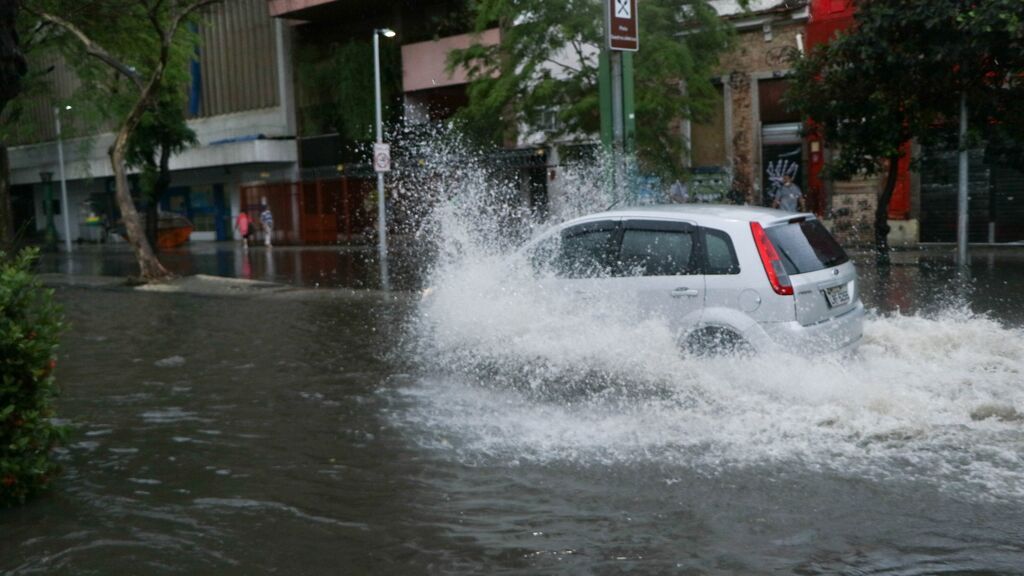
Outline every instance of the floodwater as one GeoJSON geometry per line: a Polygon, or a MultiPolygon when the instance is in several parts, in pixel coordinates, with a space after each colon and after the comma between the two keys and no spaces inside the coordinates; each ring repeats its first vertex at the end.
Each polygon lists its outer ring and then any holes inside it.
{"type": "MultiPolygon", "coordinates": [[[[862,264],[864,298],[872,311],[861,352],[855,358],[804,358],[797,355],[733,360],[683,358],[669,348],[660,327],[565,313],[521,283],[507,284],[487,257],[446,273],[440,296],[428,306],[410,292],[302,290],[269,296],[221,297],[73,287],[56,289],[71,324],[60,353],[58,409],[73,434],[58,456],[66,471],[52,493],[20,509],[0,511],[0,572],[7,574],[795,574],[1024,574],[1024,315],[1019,300],[1024,263],[1015,250],[976,251],[970,289],[958,289],[947,248],[901,254],[887,274],[862,264]]],[[[375,267],[367,265],[361,282],[372,288],[375,267]]]]}
{"type": "MultiPolygon", "coordinates": [[[[359,244],[327,246],[274,246],[270,248],[259,245],[243,251],[237,242],[200,242],[163,250],[158,255],[162,264],[173,273],[182,276],[202,274],[288,284],[297,286],[366,289],[378,289],[381,285],[376,244],[359,244]]],[[[138,275],[138,267],[133,254],[126,243],[100,245],[86,244],[76,246],[73,253],[43,254],[40,267],[42,272],[88,276],[110,276],[125,277],[138,275]]],[[[392,258],[389,273],[389,286],[397,290],[413,290],[424,273],[422,266],[428,259],[419,257],[416,247],[399,238],[391,242],[390,251],[401,255],[408,253],[414,256],[392,258]]]]}

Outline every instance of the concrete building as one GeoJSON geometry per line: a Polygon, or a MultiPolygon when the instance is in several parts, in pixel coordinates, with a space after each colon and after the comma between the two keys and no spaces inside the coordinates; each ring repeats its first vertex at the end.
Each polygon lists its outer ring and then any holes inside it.
{"type": "MultiPolygon", "coordinates": [[[[716,3],[717,10],[732,23],[738,34],[736,47],[721,58],[719,84],[724,105],[712,121],[685,126],[691,145],[691,164],[697,184],[709,180],[736,191],[751,204],[769,205],[783,174],[790,174],[805,193],[807,208],[828,219],[834,231],[848,244],[870,244],[873,240],[874,213],[881,180],[875,177],[846,182],[832,182],[819,177],[829,152],[826,143],[812,135],[804,135],[804,118],[788,109],[784,100],[788,88],[792,57],[828,40],[835,32],[848,28],[853,22],[854,3],[850,0],[763,0],[752,2],[749,11],[742,10],[737,3],[725,0],[716,3]]],[[[890,206],[891,242],[896,245],[915,244],[918,239],[917,219],[919,182],[909,171],[910,154],[901,164],[901,176],[890,206]]]]}
{"type": "Polygon", "coordinates": [[[743,11],[736,2],[718,2],[715,7],[738,30],[736,47],[721,57],[717,82],[722,104],[708,122],[685,122],[682,130],[690,145],[689,163],[694,175],[694,186],[732,189],[751,204],[768,204],[782,172],[791,173],[795,181],[806,187],[807,152],[801,134],[801,117],[787,110],[782,100],[789,82],[790,55],[799,49],[809,15],[807,1],[787,1],[783,2],[751,2],[750,11],[743,11]]]}
{"type": "MultiPolygon", "coordinates": [[[[847,243],[864,245],[873,243],[874,215],[882,180],[880,175],[848,181],[830,181],[820,176],[831,151],[826,141],[800,133],[802,118],[786,110],[783,104],[789,71],[788,56],[798,49],[810,50],[855,24],[856,0],[754,0],[745,12],[734,0],[720,0],[714,3],[719,12],[732,22],[738,33],[738,46],[721,59],[719,83],[723,106],[709,122],[686,124],[683,129],[691,145],[691,161],[695,186],[735,187],[750,203],[763,204],[771,198],[771,188],[779,170],[789,170],[808,197],[808,208],[828,219],[835,233],[847,243]]],[[[908,246],[923,242],[953,242],[956,236],[956,153],[925,149],[909,143],[899,167],[899,177],[888,209],[890,246],[908,246]],[[922,160],[920,170],[912,168],[912,160],[922,160]]],[[[974,150],[970,156],[969,234],[971,242],[1006,242],[1024,239],[1024,170],[1001,158],[999,150],[974,150]]]]}
{"type": "MultiPolygon", "coordinates": [[[[471,16],[463,0],[429,0],[414,2],[395,0],[381,0],[376,2],[327,0],[268,0],[271,15],[287,20],[295,31],[298,59],[298,98],[300,134],[300,160],[303,174],[319,178],[357,178],[369,175],[365,160],[352,150],[354,143],[349,126],[334,126],[317,111],[318,100],[324,99],[323,91],[309,90],[307,72],[318,66],[330,67],[331,51],[351,50],[352,45],[369,45],[375,29],[387,27],[398,32],[395,38],[381,40],[385,122],[401,119],[408,125],[446,120],[468,102],[466,70],[447,71],[448,54],[452,49],[467,47],[475,41],[493,45],[501,40],[498,28],[487,30],[478,36],[470,34],[471,16]]],[[[523,204],[539,210],[547,208],[551,169],[556,168],[557,156],[546,139],[531,137],[527,134],[512,142],[505,142],[505,149],[494,154],[494,164],[510,171],[521,184],[523,204]]],[[[392,196],[391,200],[397,203],[410,200],[392,196]]],[[[363,58],[369,63],[369,50],[363,58]]]]}
{"type": "MultiPolygon", "coordinates": [[[[189,124],[196,134],[200,144],[172,158],[173,183],[161,208],[186,216],[195,226],[190,238],[195,241],[232,239],[234,217],[241,208],[255,208],[241,204],[239,191],[246,185],[265,181],[296,180],[298,155],[291,61],[291,30],[284,22],[268,17],[265,0],[240,0],[215,6],[201,30],[202,46],[194,68],[189,124]]],[[[65,110],[66,100],[78,83],[68,66],[56,61],[53,72],[54,98],[34,102],[36,134],[10,149],[16,224],[42,232],[45,226],[44,178],[52,179],[57,234],[64,239],[64,214],[66,210],[71,240],[96,240],[98,232],[89,215],[112,220],[117,218],[108,150],[114,138],[112,131],[88,137],[63,138],[64,170],[67,181],[68,206],[61,206],[55,115],[67,126],[75,124],[75,109],[65,110]]]]}

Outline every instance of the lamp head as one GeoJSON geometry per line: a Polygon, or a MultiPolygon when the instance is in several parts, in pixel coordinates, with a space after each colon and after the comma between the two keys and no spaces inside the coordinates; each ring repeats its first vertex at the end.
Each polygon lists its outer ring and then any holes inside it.
{"type": "Polygon", "coordinates": [[[378,32],[382,35],[387,38],[392,38],[396,36],[396,32],[393,30],[389,28],[382,28],[384,29],[379,29],[378,32]]]}

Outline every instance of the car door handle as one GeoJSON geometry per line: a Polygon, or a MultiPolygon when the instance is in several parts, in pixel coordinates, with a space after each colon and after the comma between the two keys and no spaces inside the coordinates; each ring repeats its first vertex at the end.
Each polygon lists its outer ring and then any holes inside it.
{"type": "Polygon", "coordinates": [[[674,298],[691,297],[695,297],[699,295],[698,290],[683,287],[672,290],[671,295],[674,298]]]}

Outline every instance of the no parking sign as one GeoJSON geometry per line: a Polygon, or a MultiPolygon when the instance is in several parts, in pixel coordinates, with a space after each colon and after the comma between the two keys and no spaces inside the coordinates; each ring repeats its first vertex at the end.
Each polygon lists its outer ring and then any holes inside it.
{"type": "Polygon", "coordinates": [[[390,145],[383,143],[375,143],[373,150],[373,160],[374,170],[377,172],[389,172],[391,169],[390,145]]]}

